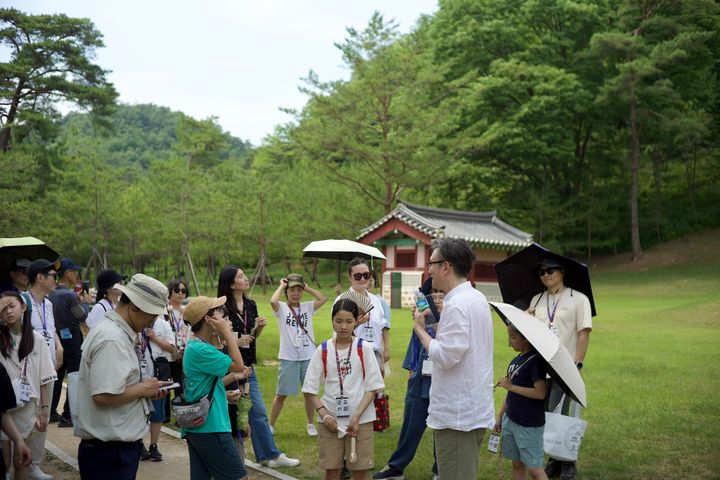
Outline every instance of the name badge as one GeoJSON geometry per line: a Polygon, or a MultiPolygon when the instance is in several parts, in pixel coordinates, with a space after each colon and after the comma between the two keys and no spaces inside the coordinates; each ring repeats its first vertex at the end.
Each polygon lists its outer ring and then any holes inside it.
{"type": "Polygon", "coordinates": [[[374,342],[374,330],[372,326],[367,324],[364,326],[363,339],[369,342],[374,342]]]}
{"type": "Polygon", "coordinates": [[[148,364],[147,360],[144,359],[139,362],[141,378],[145,378],[147,373],[148,364]]]}
{"type": "Polygon", "coordinates": [[[556,336],[559,336],[559,334],[557,326],[553,323],[554,324],[550,324],[549,329],[550,327],[550,331],[556,336]]]}
{"type": "Polygon", "coordinates": [[[69,329],[70,328],[64,328],[60,330],[61,339],[72,339],[72,334],[69,329]]]}
{"type": "Polygon", "coordinates": [[[29,402],[31,394],[30,385],[26,383],[21,383],[20,400],[22,402],[29,402]]]}
{"type": "Polygon", "coordinates": [[[45,339],[48,346],[49,347],[51,347],[51,337],[48,331],[47,330],[43,330],[42,333],[42,335],[45,339]]]}
{"type": "Polygon", "coordinates": [[[432,360],[428,359],[424,359],[422,365],[422,375],[425,376],[431,376],[432,374],[432,364],[433,366],[432,360]]]}
{"type": "Polygon", "coordinates": [[[350,416],[349,409],[349,401],[348,397],[341,396],[336,398],[336,418],[345,418],[350,416]]]}
{"type": "Polygon", "coordinates": [[[299,348],[309,346],[309,339],[307,335],[301,332],[301,333],[296,334],[294,338],[294,346],[299,348]]]}
{"type": "Polygon", "coordinates": [[[498,451],[499,444],[500,440],[500,436],[499,435],[495,433],[491,433],[488,442],[488,451],[492,452],[493,453],[497,453],[498,451]]]}

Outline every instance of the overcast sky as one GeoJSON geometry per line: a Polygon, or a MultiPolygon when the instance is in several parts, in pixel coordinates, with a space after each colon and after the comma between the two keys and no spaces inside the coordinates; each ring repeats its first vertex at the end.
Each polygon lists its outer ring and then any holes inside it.
{"type": "Polygon", "coordinates": [[[435,13],[438,0],[301,0],[174,0],[125,0],[121,1],[83,0],[0,0],[0,5],[14,7],[28,13],[63,13],[69,16],[90,18],[103,35],[106,47],[97,51],[97,62],[104,68],[112,71],[109,78],[119,93],[120,102],[131,104],[148,103],[169,107],[200,119],[215,115],[223,129],[256,145],[279,124],[291,120],[278,107],[300,108],[307,99],[297,88],[311,68],[324,80],[347,78],[348,72],[343,68],[340,54],[333,44],[346,38],[346,27],[364,28],[374,11],[380,11],[386,19],[396,19],[402,33],[412,29],[420,15],[435,13]]]}

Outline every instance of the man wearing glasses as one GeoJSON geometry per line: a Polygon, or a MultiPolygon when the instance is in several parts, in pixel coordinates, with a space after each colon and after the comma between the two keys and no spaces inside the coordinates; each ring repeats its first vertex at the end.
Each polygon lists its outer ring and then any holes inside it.
{"type": "Polygon", "coordinates": [[[472,287],[468,279],[474,264],[474,252],[466,240],[444,237],[433,242],[433,250],[428,263],[428,270],[432,277],[432,288],[445,293],[441,323],[434,339],[427,332],[425,326],[425,312],[416,312],[414,330],[424,348],[428,351],[432,380],[427,425],[434,430],[438,472],[440,480],[457,479],[476,480],[478,473],[479,451],[485,429],[494,426],[493,373],[493,327],[488,303],[484,295],[472,287]]]}

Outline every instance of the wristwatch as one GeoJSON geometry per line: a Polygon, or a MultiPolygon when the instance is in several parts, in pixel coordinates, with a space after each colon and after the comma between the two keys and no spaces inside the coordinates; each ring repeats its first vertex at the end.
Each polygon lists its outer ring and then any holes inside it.
{"type": "Polygon", "coordinates": [[[583,367],[583,363],[581,362],[576,362],[576,366],[578,370],[582,369],[583,367]]]}

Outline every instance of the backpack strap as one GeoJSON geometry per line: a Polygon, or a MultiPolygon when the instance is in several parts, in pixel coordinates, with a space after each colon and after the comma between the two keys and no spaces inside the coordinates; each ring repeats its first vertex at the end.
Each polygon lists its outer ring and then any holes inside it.
{"type": "Polygon", "coordinates": [[[323,341],[322,344],[322,358],[323,366],[324,378],[328,377],[327,376],[327,341],[323,341]]]}
{"type": "Polygon", "coordinates": [[[363,339],[359,337],[358,341],[357,348],[362,368],[363,373],[363,377],[365,380],[365,368],[364,364],[363,347],[363,339]]]}
{"type": "MultiPolygon", "coordinates": [[[[321,345],[322,351],[322,357],[324,377],[325,379],[327,376],[327,341],[323,341],[321,345]]],[[[365,371],[363,351],[363,338],[358,339],[357,349],[358,355],[360,359],[361,364],[363,373],[363,378],[365,378],[365,371]]]]}

